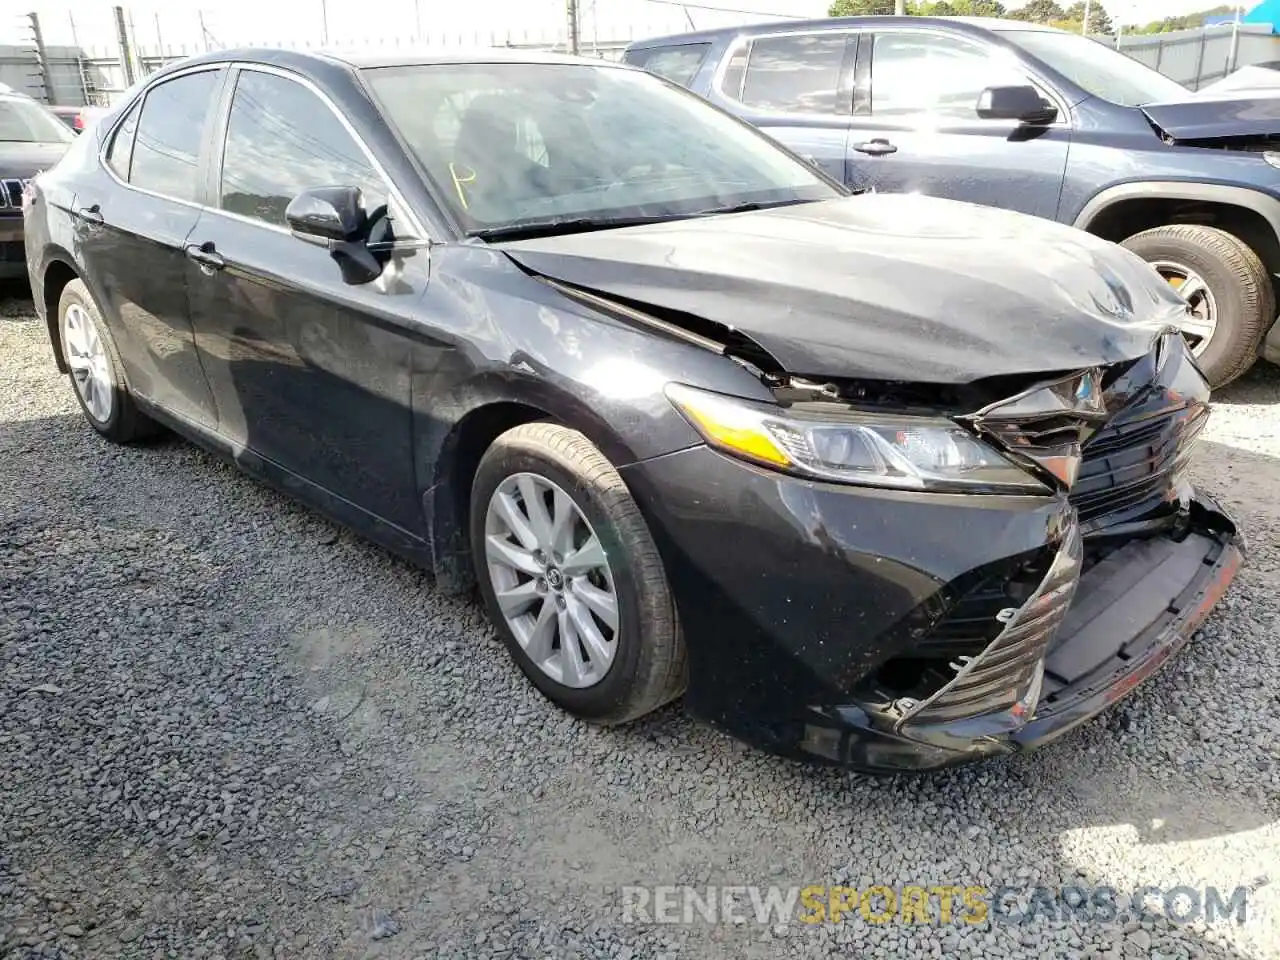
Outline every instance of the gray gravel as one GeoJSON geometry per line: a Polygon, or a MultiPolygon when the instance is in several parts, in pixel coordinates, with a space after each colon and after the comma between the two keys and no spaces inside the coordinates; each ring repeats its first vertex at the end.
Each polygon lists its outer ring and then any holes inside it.
{"type": "Polygon", "coordinates": [[[498,647],[475,605],[435,594],[428,578],[176,439],[124,450],[102,442],[83,422],[26,301],[0,293],[0,957],[702,957],[1280,957],[1280,655],[1277,644],[1280,502],[1280,370],[1260,368],[1222,396],[1197,469],[1248,526],[1253,550],[1246,573],[1185,656],[1123,706],[1041,753],[922,779],[876,780],[772,760],[687,720],[674,708],[622,731],[596,731],[564,717],[535,695],[498,647]],[[622,885],[919,884],[1060,885],[1249,887],[1247,922],[1179,925],[1160,917],[1103,923],[1074,919],[980,926],[767,923],[666,925],[623,922],[622,885]]]}

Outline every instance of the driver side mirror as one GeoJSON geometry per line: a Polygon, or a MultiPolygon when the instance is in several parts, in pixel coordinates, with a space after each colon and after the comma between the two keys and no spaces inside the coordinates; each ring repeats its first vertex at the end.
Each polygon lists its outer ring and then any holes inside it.
{"type": "Polygon", "coordinates": [[[285,217],[293,236],[305,242],[326,247],[341,270],[344,282],[354,285],[370,282],[382,273],[382,264],[368,247],[370,225],[361,190],[353,185],[319,187],[305,190],[291,201],[285,211],[285,217]]]}
{"type": "Polygon", "coordinates": [[[1058,116],[1058,109],[1042,97],[1035,87],[1028,84],[1019,86],[1002,86],[988,87],[980,94],[976,108],[977,115],[983,119],[1013,120],[1024,124],[1041,125],[1053,122],[1058,116]]]}

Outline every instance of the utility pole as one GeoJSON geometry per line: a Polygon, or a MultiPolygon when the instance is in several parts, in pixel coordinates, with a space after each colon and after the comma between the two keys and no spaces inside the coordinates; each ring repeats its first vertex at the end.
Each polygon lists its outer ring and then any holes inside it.
{"type": "Polygon", "coordinates": [[[576,56],[580,54],[579,21],[578,0],[566,0],[566,9],[568,24],[568,41],[569,53],[576,56]]]}
{"type": "Polygon", "coordinates": [[[42,31],[37,13],[32,12],[27,15],[34,51],[34,55],[40,84],[43,89],[45,101],[51,105],[57,103],[56,94],[54,89],[51,68],[44,43],[42,31]]]}
{"type": "Polygon", "coordinates": [[[906,0],[895,0],[895,16],[906,16],[906,0]]]}
{"type": "Polygon", "coordinates": [[[118,42],[120,47],[122,67],[125,75],[126,87],[132,87],[137,78],[134,57],[126,24],[125,13],[122,6],[115,6],[113,10],[118,42]]]}
{"type": "Polygon", "coordinates": [[[1081,34],[1087,36],[1089,32],[1089,27],[1091,12],[1091,0],[1085,0],[1084,13],[1081,34]]]}
{"type": "Polygon", "coordinates": [[[325,46],[329,45],[329,31],[327,13],[327,0],[320,0],[322,18],[323,40],[325,46]]]}

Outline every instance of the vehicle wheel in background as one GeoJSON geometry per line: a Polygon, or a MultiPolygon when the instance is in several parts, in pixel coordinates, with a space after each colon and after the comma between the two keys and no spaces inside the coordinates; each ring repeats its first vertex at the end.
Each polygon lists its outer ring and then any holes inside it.
{"type": "Polygon", "coordinates": [[[603,724],[622,723],[647,713],[678,696],[685,684],[685,654],[673,601],[658,552],[647,525],[618,472],[582,433],[547,422],[521,425],[499,436],[481,459],[471,492],[470,541],[480,588],[491,619],[523,672],[553,703],[580,718],[603,724]]]}
{"type": "Polygon", "coordinates": [[[1189,301],[1192,313],[1182,329],[1199,364],[1214,389],[1223,386],[1245,373],[1256,360],[1259,344],[1276,315],[1275,294],[1269,274],[1257,254],[1238,237],[1218,228],[1191,224],[1165,226],[1141,232],[1124,240],[1121,244],[1143,258],[1189,301]]]}
{"type": "Polygon", "coordinates": [[[100,434],[117,443],[127,443],[155,434],[159,426],[138,409],[127,389],[119,355],[106,323],[83,282],[77,279],[68,283],[62,292],[58,307],[58,328],[61,347],[79,403],[87,420],[100,434]]]}

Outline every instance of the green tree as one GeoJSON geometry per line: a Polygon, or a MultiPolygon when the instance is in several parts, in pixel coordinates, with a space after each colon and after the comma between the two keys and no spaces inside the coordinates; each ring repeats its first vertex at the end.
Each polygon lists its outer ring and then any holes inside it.
{"type": "Polygon", "coordinates": [[[1087,32],[1091,34],[1111,35],[1115,33],[1115,27],[1108,13],[1100,3],[1092,3],[1089,12],[1089,22],[1087,26],[1087,32]]]}
{"type": "MultiPolygon", "coordinates": [[[[1111,19],[1102,4],[1091,0],[1088,6],[1089,22],[1087,32],[1091,34],[1111,34],[1115,32],[1111,19]]],[[[1086,3],[1082,0],[1078,0],[1064,10],[1065,28],[1080,31],[1083,25],[1086,9],[1086,3]]]]}
{"type": "Polygon", "coordinates": [[[1010,12],[1009,16],[1014,18],[1042,24],[1046,24],[1053,20],[1060,20],[1067,19],[1066,13],[1055,0],[1032,0],[1020,9],[1010,12]]]}
{"type": "MultiPolygon", "coordinates": [[[[906,11],[909,16],[968,16],[1003,17],[1007,15],[1005,6],[1000,0],[906,0],[906,11]]],[[[849,16],[888,15],[894,13],[894,0],[833,0],[828,12],[829,16],[849,16]]]]}
{"type": "Polygon", "coordinates": [[[1187,29],[1194,29],[1203,26],[1206,19],[1210,17],[1232,15],[1236,9],[1226,3],[1203,11],[1182,16],[1168,17],[1131,29],[1131,32],[1152,34],[1187,29]]]}
{"type": "Polygon", "coordinates": [[[894,0],[833,0],[827,14],[832,17],[847,16],[892,15],[895,11],[895,5],[894,0]]]}

